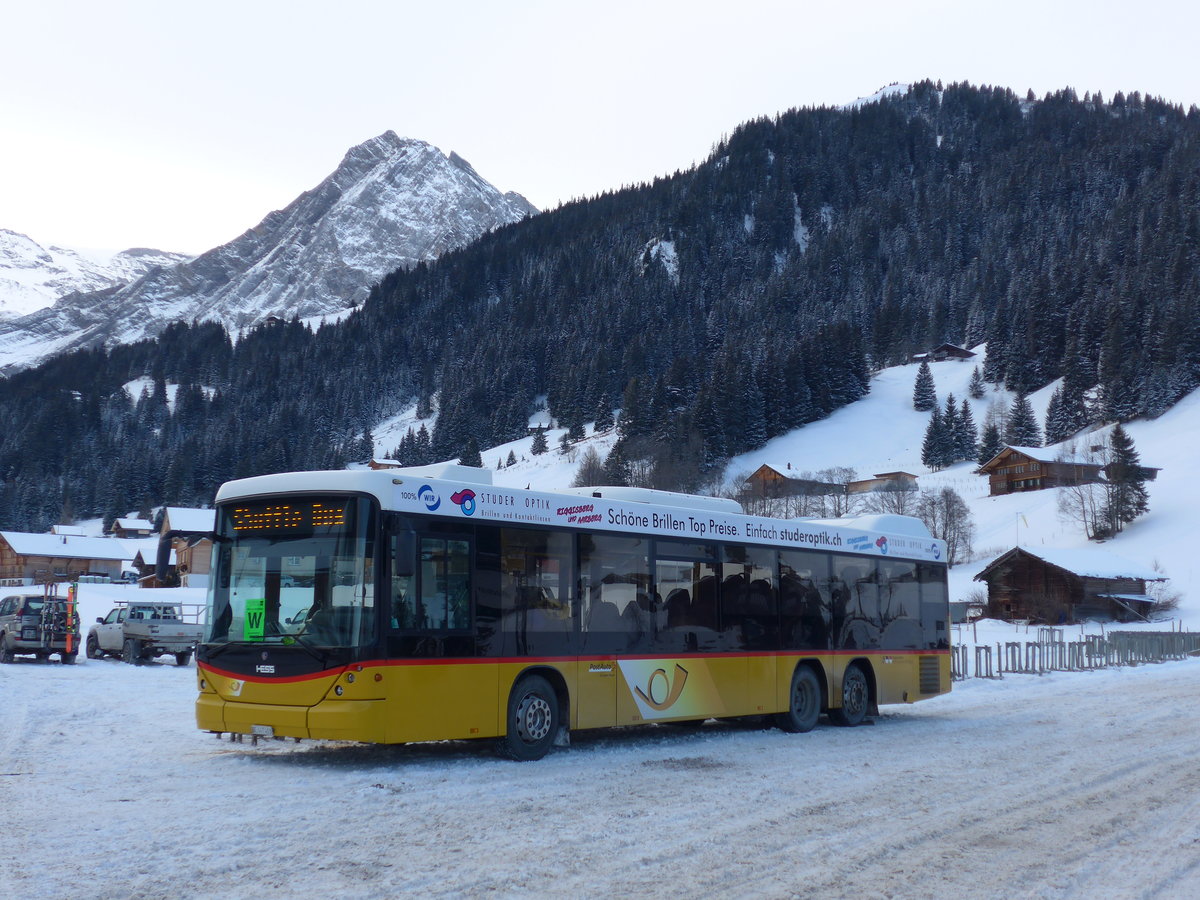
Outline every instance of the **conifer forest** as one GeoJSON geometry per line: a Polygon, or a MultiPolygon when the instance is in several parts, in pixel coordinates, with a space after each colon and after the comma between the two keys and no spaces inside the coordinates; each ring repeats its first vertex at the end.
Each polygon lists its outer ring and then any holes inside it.
{"type": "Polygon", "coordinates": [[[264,324],[242,335],[210,323],[178,322],[151,342],[78,351],[0,380],[0,523],[38,532],[66,516],[117,516],[152,504],[207,505],[225,479],[277,471],[338,467],[395,449],[371,447],[370,428],[413,403],[438,415],[426,440],[408,444],[406,464],[451,458],[525,435],[535,399],[543,395],[562,426],[578,426],[620,406],[618,461],[647,460],[657,488],[694,489],[732,457],[852,402],[868,391],[870,372],[941,343],[989,346],[983,377],[1023,395],[1062,377],[1047,432],[1066,435],[1089,423],[1159,415],[1200,383],[1200,112],[1134,93],[1078,97],[1071,89],[1035,99],[1003,89],[925,82],[902,94],[851,109],[801,109],[743,124],[694,169],[565,205],[490,233],[469,247],[386,277],[353,315],[314,332],[300,322],[264,324]],[[131,401],[121,385],[143,376],[154,386],[131,401]],[[167,384],[180,385],[173,405],[167,403],[167,384]]]}

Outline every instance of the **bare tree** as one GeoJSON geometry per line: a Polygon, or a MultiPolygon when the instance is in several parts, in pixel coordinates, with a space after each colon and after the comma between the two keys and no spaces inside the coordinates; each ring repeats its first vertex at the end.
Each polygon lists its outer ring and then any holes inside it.
{"type": "MultiPolygon", "coordinates": [[[[1150,582],[1147,585],[1146,591],[1153,601],[1149,613],[1149,618],[1164,618],[1178,608],[1182,599],[1182,593],[1169,587],[1165,574],[1163,580],[1150,582]]],[[[1151,566],[1158,574],[1164,574],[1160,563],[1156,558],[1151,566]]]]}
{"type": "Polygon", "coordinates": [[[605,473],[604,464],[594,446],[588,446],[583,452],[572,486],[577,487],[597,486],[605,483],[605,473]]]}
{"type": "Polygon", "coordinates": [[[914,515],[919,498],[919,493],[915,484],[892,480],[877,489],[865,494],[862,503],[863,512],[879,514],[914,515]]]}
{"type": "Polygon", "coordinates": [[[926,525],[933,536],[947,543],[947,563],[951,565],[970,556],[975,527],[968,505],[956,491],[948,487],[938,491],[922,491],[916,505],[916,514],[926,525]]]}
{"type": "MultiPolygon", "coordinates": [[[[1058,491],[1057,506],[1060,519],[1078,524],[1083,528],[1086,538],[1090,540],[1096,537],[1098,528],[1101,524],[1101,511],[1105,498],[1104,487],[1095,480],[1085,477],[1083,465],[1074,468],[1076,475],[1058,491]]],[[[1074,440],[1064,444],[1055,461],[1065,463],[1082,463],[1091,466],[1099,467],[1103,465],[1103,444],[1098,444],[1080,452],[1074,440]]]]}
{"type": "Polygon", "coordinates": [[[840,518],[856,514],[861,503],[862,494],[849,494],[844,487],[856,478],[856,472],[853,468],[836,466],[821,470],[816,473],[816,480],[835,487],[836,488],[820,496],[820,516],[828,518],[840,518]],[[840,486],[842,490],[837,490],[836,486],[840,486]]]}

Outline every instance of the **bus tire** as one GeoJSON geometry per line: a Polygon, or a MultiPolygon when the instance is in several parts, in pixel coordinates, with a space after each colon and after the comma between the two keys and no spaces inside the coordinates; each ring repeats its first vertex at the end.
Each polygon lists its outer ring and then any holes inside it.
{"type": "Polygon", "coordinates": [[[846,727],[858,726],[865,721],[870,704],[870,690],[867,676],[857,663],[852,663],[846,668],[842,681],[842,703],[840,708],[830,709],[830,718],[835,724],[846,727]]]}
{"type": "Polygon", "coordinates": [[[791,733],[807,733],[814,728],[820,715],[822,704],[822,690],[820,681],[810,667],[802,664],[797,666],[793,674],[789,696],[789,705],[786,711],[776,716],[776,724],[781,730],[791,733]]]}
{"type": "Polygon", "coordinates": [[[553,688],[545,678],[537,675],[529,675],[520,679],[513,688],[509,697],[505,736],[501,738],[499,749],[504,756],[517,761],[532,761],[545,757],[553,744],[559,728],[559,709],[557,696],[553,688]]]}

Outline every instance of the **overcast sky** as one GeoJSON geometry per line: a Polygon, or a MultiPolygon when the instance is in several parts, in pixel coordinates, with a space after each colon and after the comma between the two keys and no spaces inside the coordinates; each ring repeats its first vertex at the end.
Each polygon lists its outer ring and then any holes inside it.
{"type": "Polygon", "coordinates": [[[213,0],[187,4],[166,0],[0,0],[0,225],[45,243],[116,250],[130,245],[197,253],[230,240],[329,175],[348,148],[388,129],[459,153],[499,189],[519,191],[540,208],[688,168],[742,121],[800,106],[842,105],[891,83],[929,79],[1001,85],[1040,95],[1069,85],[1080,93],[1138,90],[1189,106],[1200,103],[1200,3],[1056,0],[855,2],[639,2],[366,0],[213,0]]]}

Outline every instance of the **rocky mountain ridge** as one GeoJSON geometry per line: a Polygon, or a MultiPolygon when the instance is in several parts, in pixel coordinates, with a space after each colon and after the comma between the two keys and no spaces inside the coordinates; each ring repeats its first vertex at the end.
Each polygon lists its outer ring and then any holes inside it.
{"type": "Polygon", "coordinates": [[[272,316],[310,318],[332,314],[359,304],[385,273],[434,259],[446,251],[469,243],[486,232],[538,212],[520,194],[499,192],[457,154],[446,155],[425,141],[401,138],[390,130],[349,150],[336,170],[320,184],[230,242],[179,264],[151,270],[128,285],[66,296],[49,308],[0,323],[0,372],[27,367],[54,353],[80,347],[126,343],[153,336],[173,321],[218,321],[232,331],[247,328],[272,316]]]}
{"type": "Polygon", "coordinates": [[[189,255],[144,248],[131,248],[115,253],[91,252],[40,243],[27,235],[0,227],[0,321],[20,317],[53,305],[57,300],[70,294],[96,292],[134,281],[156,267],[169,267],[191,259],[189,255]]]}

